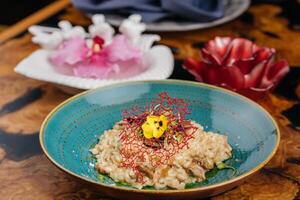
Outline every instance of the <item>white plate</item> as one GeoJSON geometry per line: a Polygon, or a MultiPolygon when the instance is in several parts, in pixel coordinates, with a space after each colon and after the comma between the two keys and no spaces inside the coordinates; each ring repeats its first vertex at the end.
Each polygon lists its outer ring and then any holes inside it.
{"type": "MultiPolygon", "coordinates": [[[[236,18],[246,11],[248,8],[250,4],[250,0],[227,0],[225,6],[225,12],[224,17],[221,18],[210,22],[198,23],[200,22],[182,22],[170,21],[166,21],[151,23],[147,23],[147,30],[150,31],[166,32],[181,31],[186,31],[198,29],[202,29],[211,27],[219,25],[230,21],[236,18]]],[[[126,17],[118,15],[105,14],[106,20],[111,24],[115,26],[119,26],[126,17]]],[[[88,15],[91,16],[91,14],[88,15]]]]}
{"type": "Polygon", "coordinates": [[[49,82],[63,86],[85,90],[112,84],[117,83],[129,81],[140,80],[159,80],[166,79],[172,74],[174,66],[174,59],[171,51],[168,47],[161,45],[156,45],[149,50],[146,54],[146,59],[152,61],[150,65],[147,70],[135,76],[129,78],[123,79],[105,79],[101,80],[71,76],[66,75],[58,73],[51,64],[48,60],[49,50],[41,49],[34,52],[29,56],[20,62],[15,68],[15,72],[19,73],[30,78],[49,82]]]}

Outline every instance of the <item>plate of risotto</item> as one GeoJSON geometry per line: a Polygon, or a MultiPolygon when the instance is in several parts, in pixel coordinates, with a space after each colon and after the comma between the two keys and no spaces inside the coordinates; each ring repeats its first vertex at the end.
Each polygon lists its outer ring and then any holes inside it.
{"type": "Polygon", "coordinates": [[[275,153],[279,143],[280,134],[276,123],[267,111],[252,101],[233,92],[213,86],[194,82],[173,80],[163,81],[145,81],[131,82],[104,87],[88,91],[75,96],[65,101],[52,111],[45,120],[40,131],[40,143],[46,155],[57,167],[70,174],[90,183],[92,187],[97,187],[101,192],[113,197],[123,199],[198,199],[219,194],[239,185],[265,165],[275,153]]]}

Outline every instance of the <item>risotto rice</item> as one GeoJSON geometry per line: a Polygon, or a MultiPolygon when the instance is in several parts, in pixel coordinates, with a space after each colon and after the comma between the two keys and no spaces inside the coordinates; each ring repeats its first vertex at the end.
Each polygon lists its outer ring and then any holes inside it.
{"type": "MultiPolygon", "coordinates": [[[[173,188],[174,189],[183,189],[187,183],[197,182],[205,180],[205,172],[210,170],[223,161],[231,157],[231,151],[232,149],[227,140],[227,136],[211,132],[205,132],[200,124],[193,122],[192,123],[197,129],[193,135],[193,138],[188,141],[188,145],[181,149],[165,164],[154,168],[149,161],[149,157],[146,155],[143,161],[138,162],[139,171],[143,174],[144,180],[142,183],[137,180],[137,176],[133,169],[121,167],[120,166],[122,159],[120,152],[121,145],[120,138],[120,133],[124,126],[122,123],[118,123],[110,130],[105,131],[103,135],[100,135],[99,142],[91,151],[93,155],[97,158],[96,169],[101,173],[107,174],[109,176],[116,182],[125,182],[137,188],[141,188],[145,186],[153,186],[157,189],[173,188]]],[[[132,148],[133,153],[140,150],[132,148]]],[[[157,159],[160,159],[158,154],[157,159]]]]}

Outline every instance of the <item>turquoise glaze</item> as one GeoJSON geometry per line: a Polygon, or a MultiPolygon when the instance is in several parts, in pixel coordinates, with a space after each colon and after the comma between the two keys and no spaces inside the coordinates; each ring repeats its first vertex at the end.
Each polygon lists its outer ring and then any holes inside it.
{"type": "Polygon", "coordinates": [[[233,175],[232,170],[221,170],[214,176],[202,183],[194,185],[197,187],[201,187],[227,181],[251,172],[270,158],[278,144],[278,138],[277,127],[270,116],[261,107],[247,99],[226,90],[203,84],[175,80],[173,81],[157,81],[135,82],[122,84],[96,89],[79,95],[65,102],[54,110],[45,121],[41,133],[40,138],[43,149],[49,158],[62,169],[89,181],[110,185],[114,185],[113,181],[106,177],[99,178],[98,172],[94,169],[93,165],[95,161],[88,150],[98,142],[98,137],[102,134],[104,130],[111,129],[115,122],[121,120],[121,114],[123,109],[136,105],[143,106],[154,98],[159,92],[167,91],[171,97],[183,98],[190,102],[191,113],[188,118],[202,124],[207,131],[213,131],[222,134],[228,135],[230,145],[233,147],[233,157],[225,162],[237,169],[237,173],[233,175]]]}

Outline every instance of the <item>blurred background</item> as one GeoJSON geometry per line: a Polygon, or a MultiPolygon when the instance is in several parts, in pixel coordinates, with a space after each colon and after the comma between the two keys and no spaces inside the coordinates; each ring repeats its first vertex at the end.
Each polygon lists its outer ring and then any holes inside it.
{"type": "MultiPolygon", "coordinates": [[[[17,22],[27,16],[31,14],[45,6],[56,0],[28,0],[24,1],[20,0],[1,0],[0,5],[0,10],[1,14],[0,19],[0,31],[8,26],[13,24],[17,22]]],[[[300,0],[251,0],[252,4],[264,3],[268,3],[279,4],[284,8],[284,15],[290,19],[291,27],[299,29],[300,27],[300,0]]]]}
{"type": "Polygon", "coordinates": [[[55,0],[25,0],[27,1],[21,0],[1,0],[0,3],[0,13],[1,11],[0,20],[0,31],[6,28],[6,27],[15,23],[38,10],[54,1],[55,0]]]}

